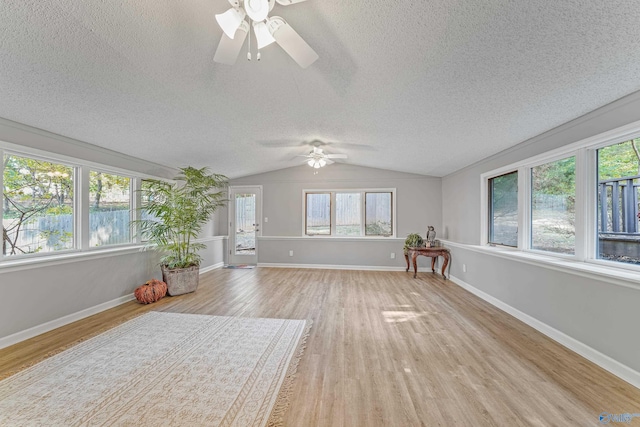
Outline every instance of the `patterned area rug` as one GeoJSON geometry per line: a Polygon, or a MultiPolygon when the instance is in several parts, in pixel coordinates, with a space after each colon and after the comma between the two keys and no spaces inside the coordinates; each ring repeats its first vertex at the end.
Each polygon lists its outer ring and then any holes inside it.
{"type": "Polygon", "coordinates": [[[295,320],[242,318],[155,312],[150,312],[71,348],[0,382],[0,426],[95,426],[256,426],[279,425],[287,407],[294,374],[311,326],[311,321],[295,320]]]}

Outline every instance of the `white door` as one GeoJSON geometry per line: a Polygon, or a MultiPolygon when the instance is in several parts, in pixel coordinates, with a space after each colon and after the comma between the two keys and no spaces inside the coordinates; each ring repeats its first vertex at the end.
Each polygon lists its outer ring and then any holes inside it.
{"type": "Polygon", "coordinates": [[[261,204],[262,186],[233,186],[229,188],[229,223],[230,227],[229,232],[229,264],[233,265],[244,264],[257,264],[258,256],[258,241],[257,237],[261,235],[261,204]]]}

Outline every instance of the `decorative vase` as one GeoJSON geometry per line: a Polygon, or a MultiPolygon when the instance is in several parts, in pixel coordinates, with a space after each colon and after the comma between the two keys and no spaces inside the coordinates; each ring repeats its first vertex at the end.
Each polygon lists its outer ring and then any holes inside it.
{"type": "Polygon", "coordinates": [[[185,268],[180,268],[170,269],[163,265],[161,267],[164,281],[166,282],[168,289],[168,295],[173,296],[194,292],[197,288],[199,283],[199,266],[193,266],[185,268]]]}
{"type": "Polygon", "coordinates": [[[135,298],[142,304],[147,304],[155,302],[159,300],[164,297],[167,293],[167,285],[166,283],[156,279],[153,279],[135,289],[134,294],[135,298]]]}

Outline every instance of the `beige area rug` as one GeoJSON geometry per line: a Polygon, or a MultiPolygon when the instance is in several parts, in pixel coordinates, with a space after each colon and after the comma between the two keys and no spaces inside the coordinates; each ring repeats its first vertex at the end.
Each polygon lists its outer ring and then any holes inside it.
{"type": "Polygon", "coordinates": [[[311,321],[295,320],[242,318],[155,312],[150,312],[71,348],[0,382],[0,426],[255,426],[278,425],[287,406],[295,370],[311,325],[311,321]]]}

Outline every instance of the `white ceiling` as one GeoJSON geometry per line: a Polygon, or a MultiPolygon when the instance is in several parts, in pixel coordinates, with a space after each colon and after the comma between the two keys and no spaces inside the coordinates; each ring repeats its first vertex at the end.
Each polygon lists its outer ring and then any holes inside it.
{"type": "Polygon", "coordinates": [[[640,89],[640,3],[636,0],[429,0],[425,1],[339,0],[313,0],[285,7],[276,4],[271,15],[282,15],[321,56],[309,69],[302,70],[275,44],[263,49],[261,62],[243,60],[244,52],[233,67],[217,64],[211,61],[221,35],[213,15],[227,10],[227,0],[3,0],[0,9],[0,116],[15,121],[169,166],[211,166],[214,171],[236,177],[298,165],[309,148],[299,145],[316,139],[330,143],[327,152],[348,154],[347,163],[441,177],[640,89]]]}

